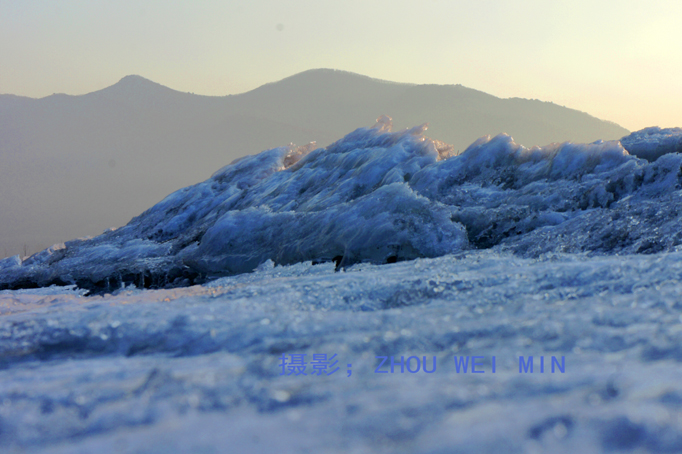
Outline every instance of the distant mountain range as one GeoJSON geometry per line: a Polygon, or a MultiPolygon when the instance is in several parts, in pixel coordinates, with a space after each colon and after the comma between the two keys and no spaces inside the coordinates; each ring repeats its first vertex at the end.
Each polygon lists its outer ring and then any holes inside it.
{"type": "Polygon", "coordinates": [[[343,71],[320,69],[307,71],[239,95],[211,97],[179,92],[138,76],[126,76],[113,86],[81,96],[58,94],[39,99],[0,94],[0,257],[26,252],[33,253],[52,244],[81,236],[99,234],[106,228],[120,226],[176,189],[201,181],[236,158],[293,142],[300,145],[313,141],[324,147],[358,127],[371,126],[382,113],[391,116],[397,129],[429,122],[429,136],[454,145],[460,152],[480,136],[505,132],[527,146],[567,141],[582,142],[617,139],[629,133],[626,129],[581,112],[542,101],[515,98],[502,99],[459,85],[418,85],[387,82],[343,71]]]}

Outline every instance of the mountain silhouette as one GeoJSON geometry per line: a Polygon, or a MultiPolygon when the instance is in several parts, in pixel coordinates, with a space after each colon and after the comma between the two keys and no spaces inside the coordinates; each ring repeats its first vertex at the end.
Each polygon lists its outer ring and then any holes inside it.
{"type": "Polygon", "coordinates": [[[215,97],[180,92],[133,74],[108,87],[82,96],[58,94],[39,99],[0,94],[0,194],[0,256],[23,253],[24,245],[30,254],[55,243],[86,235],[97,235],[107,228],[120,226],[176,189],[205,180],[212,173],[237,158],[293,142],[300,145],[316,140],[318,146],[326,146],[356,128],[371,125],[382,113],[391,116],[397,129],[429,122],[428,136],[451,144],[461,152],[478,137],[506,132],[526,146],[568,141],[587,142],[620,138],[629,132],[622,127],[581,112],[542,101],[513,98],[503,99],[459,85],[422,85],[388,82],[344,71],[319,69],[307,71],[238,95],[215,97]]]}

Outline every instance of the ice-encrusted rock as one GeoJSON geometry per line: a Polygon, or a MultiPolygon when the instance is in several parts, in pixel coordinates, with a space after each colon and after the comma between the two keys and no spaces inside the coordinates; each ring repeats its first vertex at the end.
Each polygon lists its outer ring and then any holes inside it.
{"type": "Polygon", "coordinates": [[[391,119],[384,116],[371,128],[361,128],[326,148],[314,149],[314,145],[281,147],[243,158],[218,171],[208,181],[177,191],[121,228],[88,240],[67,242],[62,249],[41,252],[20,265],[11,262],[0,279],[0,288],[74,283],[93,289],[107,290],[130,284],[145,286],[185,285],[202,276],[248,272],[269,259],[281,264],[293,263],[307,260],[330,261],[335,259],[345,265],[361,261],[383,262],[421,257],[432,257],[458,251],[468,246],[464,229],[461,224],[451,221],[452,208],[420,196],[406,183],[419,170],[451,154],[452,147],[423,137],[425,125],[391,134],[391,119]]]}
{"type": "Polygon", "coordinates": [[[21,257],[19,255],[15,255],[15,256],[8,257],[2,260],[0,260],[0,270],[16,267],[21,265],[22,263],[21,257]]]}
{"type": "Polygon", "coordinates": [[[343,257],[340,266],[365,261],[380,263],[392,260],[403,260],[422,256],[434,257],[460,251],[467,245],[466,232],[460,224],[451,222],[452,210],[446,206],[417,195],[404,183],[393,183],[379,188],[371,194],[346,203],[335,205],[325,210],[297,212],[293,211],[275,212],[268,208],[250,208],[245,210],[228,212],[206,231],[199,245],[185,249],[181,255],[185,263],[204,272],[217,274],[250,272],[268,259],[280,264],[292,264],[306,259],[331,260],[336,257],[343,257]]]}
{"type": "Polygon", "coordinates": [[[682,128],[670,128],[650,127],[631,133],[630,135],[623,137],[620,141],[624,148],[631,154],[650,161],[654,161],[664,154],[682,152],[682,128]]]}
{"type": "MultiPolygon", "coordinates": [[[[0,263],[0,288],[75,284],[92,290],[107,291],[129,284],[146,287],[183,286],[214,276],[248,272],[270,259],[277,264],[333,260],[343,266],[361,262],[383,263],[423,257],[435,257],[472,248],[499,248],[532,257],[549,252],[583,252],[604,254],[676,251],[682,242],[681,154],[669,152],[652,163],[629,154],[621,144],[636,143],[628,140],[583,144],[565,143],[527,149],[505,134],[482,137],[457,157],[449,145],[424,137],[425,125],[392,133],[390,117],[381,117],[373,128],[360,128],[326,148],[286,146],[234,161],[204,182],[176,191],[123,227],[90,239],[72,241],[36,254],[22,263],[10,258],[0,263]]],[[[642,143],[671,144],[677,130],[646,130],[628,137],[649,137],[642,143]]]]}

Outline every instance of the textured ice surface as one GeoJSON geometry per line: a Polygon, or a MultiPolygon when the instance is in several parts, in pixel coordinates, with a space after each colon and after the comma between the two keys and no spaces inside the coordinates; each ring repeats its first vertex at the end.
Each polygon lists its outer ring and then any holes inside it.
{"type": "Polygon", "coordinates": [[[674,152],[682,134],[679,130],[646,129],[622,139],[629,148],[660,156],[654,163],[630,155],[618,141],[583,144],[563,143],[527,149],[505,134],[479,139],[460,155],[452,157],[452,147],[424,137],[425,126],[390,133],[391,119],[382,116],[373,128],[360,128],[326,148],[285,146],[246,157],[219,170],[207,181],[175,192],[124,226],[91,239],[75,240],[50,248],[22,261],[15,257],[0,261],[0,289],[76,284],[80,287],[105,293],[129,284],[147,288],[192,285],[213,277],[249,272],[269,259],[282,266],[305,261],[336,261],[340,267],[360,263],[389,263],[421,257],[435,257],[472,249],[508,250],[527,258],[550,252],[605,254],[650,253],[678,250],[680,243],[682,155],[674,152]]]}
{"type": "Polygon", "coordinates": [[[0,303],[12,302],[0,318],[0,451],[12,453],[180,452],[471,453],[528,452],[679,452],[682,448],[682,253],[589,257],[583,254],[548,254],[534,260],[496,251],[474,251],[385,265],[359,264],[337,273],[334,264],[277,266],[268,261],[252,273],[222,278],[201,286],[161,290],[126,289],[113,295],[86,297],[74,290],[2,291],[0,303]],[[329,376],[280,376],[280,355],[337,353],[341,370],[329,376]],[[437,356],[436,373],[376,374],[377,356],[437,356]],[[482,356],[484,374],[456,373],[453,356],[482,356]],[[535,356],[534,374],[518,374],[518,355],[535,356]],[[565,357],[565,373],[549,373],[549,356],[565,357]],[[545,373],[538,373],[538,356],[547,358],[545,373]],[[491,372],[491,356],[496,356],[496,374],[491,372]]]}
{"type": "Polygon", "coordinates": [[[631,154],[646,159],[650,161],[654,161],[662,155],[670,153],[678,153],[682,152],[682,128],[670,128],[651,127],[635,132],[634,132],[620,140],[625,149],[631,154]]]}

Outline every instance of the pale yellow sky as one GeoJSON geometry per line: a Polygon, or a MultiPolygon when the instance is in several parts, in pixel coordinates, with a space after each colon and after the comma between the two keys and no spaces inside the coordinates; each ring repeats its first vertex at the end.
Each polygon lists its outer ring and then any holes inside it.
{"type": "Polygon", "coordinates": [[[460,84],[501,97],[535,98],[578,109],[634,130],[649,126],[682,126],[682,26],[682,0],[630,1],[573,0],[567,3],[532,0],[323,1],[285,0],[216,1],[66,0],[61,2],[38,0],[0,0],[0,92],[36,97],[59,93],[80,94],[104,88],[128,74],[137,74],[177,90],[212,95],[240,93],[308,69],[323,67],[341,69],[387,80],[418,83],[460,84]]]}

